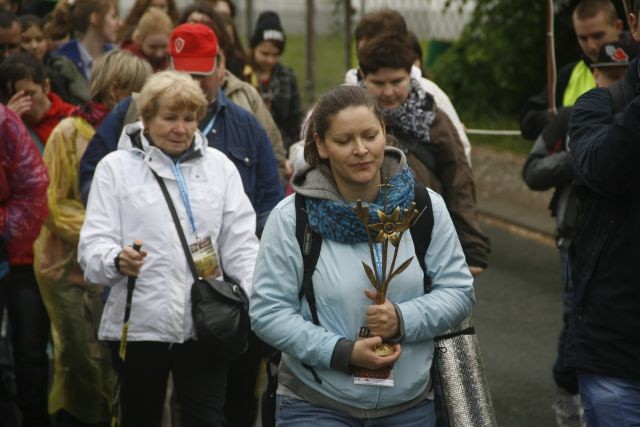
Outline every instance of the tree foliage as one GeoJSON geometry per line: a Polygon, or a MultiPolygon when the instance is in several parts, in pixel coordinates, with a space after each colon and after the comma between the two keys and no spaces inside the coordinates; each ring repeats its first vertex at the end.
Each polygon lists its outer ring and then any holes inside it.
{"type": "MultiPolygon", "coordinates": [[[[517,115],[528,97],[541,91],[546,83],[546,2],[539,0],[476,0],[477,5],[470,21],[459,38],[438,60],[431,71],[434,79],[450,96],[461,111],[474,117],[485,117],[497,114],[517,115]]],[[[574,2],[567,0],[555,0],[555,31],[556,55],[558,68],[565,64],[578,58],[580,53],[571,25],[571,12],[574,2]]],[[[452,0],[452,7],[466,0],[452,0]]]]}

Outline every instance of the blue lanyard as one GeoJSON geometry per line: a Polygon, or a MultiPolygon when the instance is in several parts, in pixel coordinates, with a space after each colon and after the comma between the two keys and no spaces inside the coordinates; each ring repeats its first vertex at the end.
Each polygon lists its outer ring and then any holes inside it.
{"type": "Polygon", "coordinates": [[[194,234],[196,233],[196,229],[195,222],[189,199],[187,190],[185,182],[180,167],[179,162],[175,163],[171,162],[172,168],[177,181],[182,198],[187,211],[192,228],[194,234]]]}
{"type": "Polygon", "coordinates": [[[213,128],[214,125],[217,117],[217,113],[215,114],[214,114],[212,118],[205,128],[203,132],[203,133],[205,136],[206,137],[213,128]]]}

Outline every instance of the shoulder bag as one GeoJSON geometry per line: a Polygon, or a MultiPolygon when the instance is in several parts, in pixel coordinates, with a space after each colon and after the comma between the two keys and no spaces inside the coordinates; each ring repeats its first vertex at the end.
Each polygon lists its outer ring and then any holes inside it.
{"type": "Polygon", "coordinates": [[[225,281],[215,280],[211,278],[204,279],[199,276],[176,212],[174,205],[163,180],[152,170],[154,175],[160,186],[169,208],[188,262],[194,281],[191,290],[192,315],[195,331],[198,338],[214,355],[226,360],[233,360],[239,358],[248,348],[250,332],[250,321],[248,313],[249,303],[247,295],[239,285],[225,281]]]}

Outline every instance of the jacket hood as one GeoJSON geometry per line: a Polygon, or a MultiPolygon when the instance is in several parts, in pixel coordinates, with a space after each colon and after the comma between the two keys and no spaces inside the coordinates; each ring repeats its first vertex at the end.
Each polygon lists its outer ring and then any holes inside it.
{"type": "MultiPolygon", "coordinates": [[[[140,153],[143,157],[147,157],[153,153],[163,153],[160,149],[152,145],[144,134],[144,126],[141,121],[139,121],[125,126],[118,142],[118,150],[126,150],[140,153]],[[141,147],[135,146],[132,140],[132,136],[137,132],[140,132],[140,139],[141,147]]],[[[199,130],[197,130],[194,137],[193,153],[201,154],[202,150],[208,146],[205,138],[199,130]]]]}
{"type": "MultiPolygon", "coordinates": [[[[331,171],[328,165],[324,163],[314,166],[305,163],[295,174],[292,180],[292,186],[294,191],[306,197],[336,201],[341,201],[342,197],[338,191],[336,183],[332,176],[331,171]]],[[[382,176],[386,176],[391,177],[397,174],[407,164],[405,154],[399,149],[394,147],[386,146],[381,171],[382,176]]]]}

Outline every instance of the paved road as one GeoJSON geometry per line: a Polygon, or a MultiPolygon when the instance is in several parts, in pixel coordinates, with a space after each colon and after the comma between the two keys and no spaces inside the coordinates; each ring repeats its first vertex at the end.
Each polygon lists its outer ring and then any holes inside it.
{"type": "Polygon", "coordinates": [[[551,405],[555,396],[555,388],[551,374],[551,368],[555,358],[557,338],[561,322],[561,288],[559,282],[559,258],[557,249],[516,236],[501,229],[486,224],[482,226],[492,239],[492,251],[489,268],[476,280],[476,297],[475,322],[490,390],[492,394],[498,425],[502,427],[555,426],[551,405]]]}

